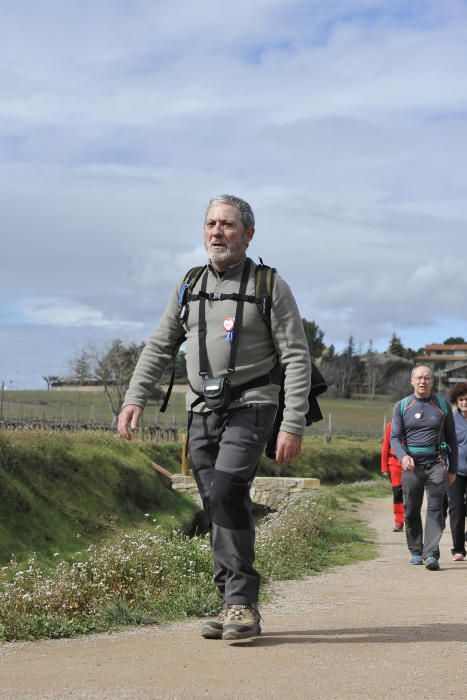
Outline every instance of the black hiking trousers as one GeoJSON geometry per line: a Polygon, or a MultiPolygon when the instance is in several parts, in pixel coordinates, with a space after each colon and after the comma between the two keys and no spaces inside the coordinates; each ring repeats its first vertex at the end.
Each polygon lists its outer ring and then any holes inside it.
{"type": "Polygon", "coordinates": [[[450,526],[453,544],[451,554],[460,553],[466,556],[466,544],[465,540],[466,530],[466,520],[465,499],[467,491],[467,477],[464,475],[457,474],[455,481],[448,488],[449,510],[450,526]]]}
{"type": "Polygon", "coordinates": [[[260,457],[272,431],[277,406],[269,404],[250,404],[244,407],[223,412],[193,413],[189,436],[189,451],[192,472],[197,484],[210,530],[215,582],[225,605],[257,603],[260,581],[259,573],[254,569],[255,551],[255,531],[250,494],[250,488],[258,467],[260,457]]]}

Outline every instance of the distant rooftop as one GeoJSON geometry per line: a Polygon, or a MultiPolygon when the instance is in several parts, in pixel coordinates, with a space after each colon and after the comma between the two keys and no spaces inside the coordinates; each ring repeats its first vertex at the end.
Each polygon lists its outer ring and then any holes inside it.
{"type": "Polygon", "coordinates": [[[425,351],[462,351],[467,352],[467,343],[462,344],[429,344],[424,346],[425,351]]]}

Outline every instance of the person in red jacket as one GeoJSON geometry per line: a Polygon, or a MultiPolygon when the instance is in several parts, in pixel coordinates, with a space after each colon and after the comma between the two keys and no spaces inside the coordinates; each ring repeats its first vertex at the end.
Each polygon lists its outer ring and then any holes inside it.
{"type": "Polygon", "coordinates": [[[395,525],[393,529],[394,532],[402,532],[404,527],[404,511],[402,481],[402,469],[401,464],[392,450],[390,445],[391,425],[390,420],[386,426],[383,440],[381,454],[381,472],[384,474],[389,474],[393,495],[393,505],[394,521],[395,525]]]}

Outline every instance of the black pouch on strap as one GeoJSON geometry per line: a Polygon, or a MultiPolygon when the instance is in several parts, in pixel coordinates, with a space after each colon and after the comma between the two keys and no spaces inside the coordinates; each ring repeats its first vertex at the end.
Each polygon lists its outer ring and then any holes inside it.
{"type": "Polygon", "coordinates": [[[206,407],[210,410],[215,411],[221,411],[227,408],[230,402],[230,379],[229,375],[224,377],[216,378],[209,378],[205,377],[203,383],[203,395],[206,407]]]}

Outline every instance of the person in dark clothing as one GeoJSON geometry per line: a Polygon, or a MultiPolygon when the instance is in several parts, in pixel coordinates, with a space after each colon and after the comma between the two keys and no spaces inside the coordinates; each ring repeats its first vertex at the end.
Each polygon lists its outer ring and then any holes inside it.
{"type": "Polygon", "coordinates": [[[467,382],[460,382],[453,387],[450,393],[450,400],[453,405],[457,406],[457,410],[454,414],[454,419],[459,451],[459,458],[456,479],[448,488],[449,511],[450,525],[453,545],[451,552],[454,561],[463,561],[466,556],[466,519],[465,500],[467,496],[467,382]]]}
{"type": "Polygon", "coordinates": [[[439,569],[439,544],[444,527],[443,505],[448,487],[455,481],[458,461],[458,447],[453,415],[451,407],[445,399],[432,393],[434,382],[434,375],[430,367],[421,365],[414,368],[411,377],[414,393],[398,402],[395,406],[392,419],[391,447],[402,465],[402,476],[407,544],[412,555],[410,564],[420,565],[424,562],[427,569],[434,571],[439,569]],[[425,490],[427,494],[427,512],[424,532],[422,524],[421,511],[425,490]]]}

